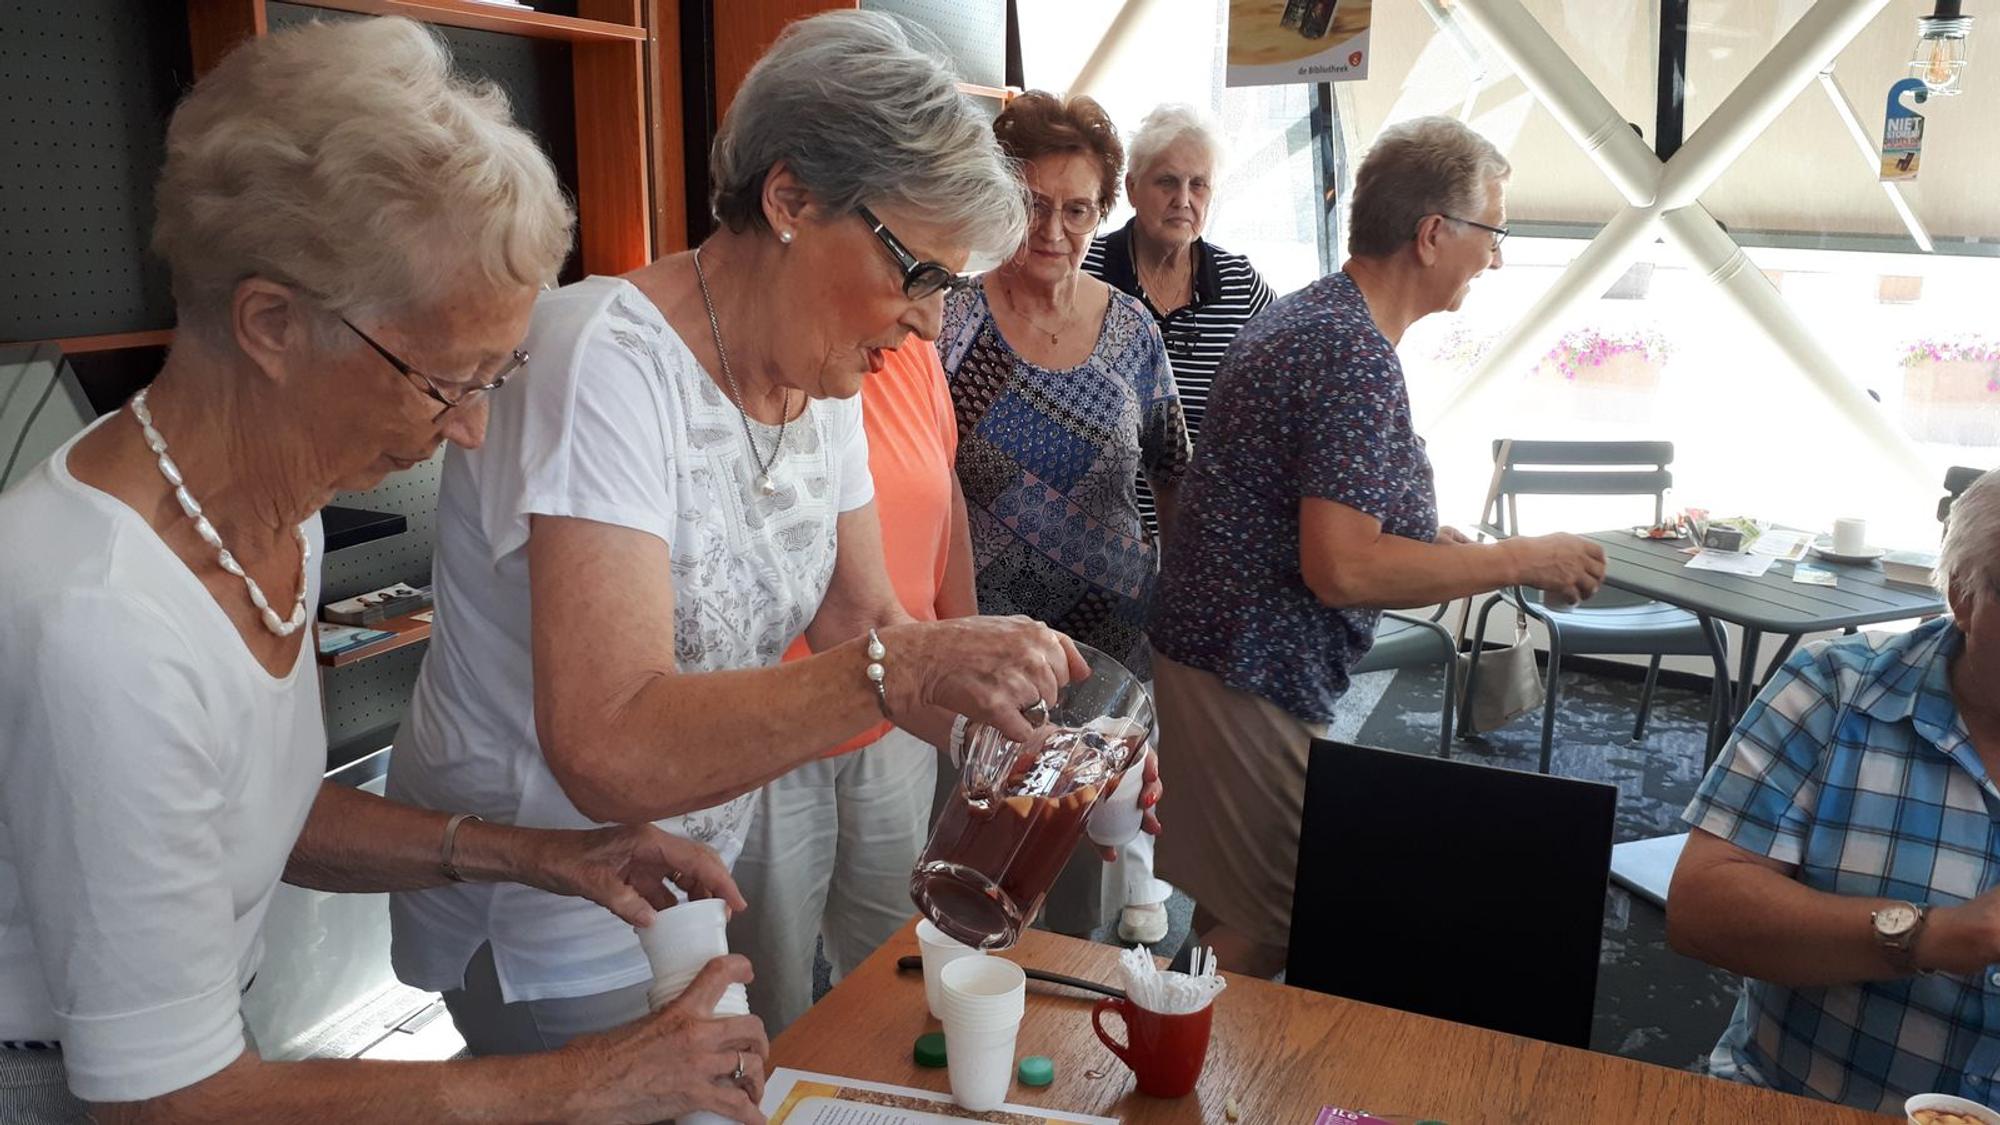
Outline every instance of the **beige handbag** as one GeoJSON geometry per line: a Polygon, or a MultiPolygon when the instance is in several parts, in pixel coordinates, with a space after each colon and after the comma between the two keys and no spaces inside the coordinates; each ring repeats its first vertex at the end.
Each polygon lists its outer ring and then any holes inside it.
{"type": "MultiPolygon", "coordinates": [[[[1542,708],[1546,692],[1539,670],[1525,612],[1517,607],[1515,637],[1509,646],[1479,653],[1479,676],[1470,693],[1461,690],[1466,725],[1473,733],[1486,733],[1504,727],[1517,718],[1542,708]]],[[[1495,523],[1501,483],[1511,451],[1512,439],[1503,440],[1496,453],[1494,469],[1480,514],[1480,521],[1495,523]]],[[[1463,649],[1473,610],[1474,597],[1467,597],[1457,630],[1458,648],[1463,649]]],[[[1468,680],[1474,654],[1462,653],[1456,658],[1462,690],[1468,680]]]]}

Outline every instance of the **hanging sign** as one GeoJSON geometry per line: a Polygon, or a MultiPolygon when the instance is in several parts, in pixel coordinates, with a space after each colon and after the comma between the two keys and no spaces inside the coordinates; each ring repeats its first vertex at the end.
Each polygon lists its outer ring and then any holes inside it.
{"type": "Polygon", "coordinates": [[[1372,0],[1229,0],[1226,86],[1314,83],[1359,80],[1367,77],[1372,0]]]}
{"type": "Polygon", "coordinates": [[[1915,102],[1921,104],[1928,100],[1928,91],[1923,80],[1916,78],[1904,78],[1893,85],[1888,97],[1880,164],[1880,181],[1914,181],[1918,176],[1924,128],[1924,117],[1902,103],[1904,95],[1913,93],[1915,102]]]}

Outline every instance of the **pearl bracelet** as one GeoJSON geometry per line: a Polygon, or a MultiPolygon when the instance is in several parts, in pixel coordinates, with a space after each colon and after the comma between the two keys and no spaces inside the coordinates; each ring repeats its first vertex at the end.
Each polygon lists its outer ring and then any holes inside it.
{"type": "Polygon", "coordinates": [[[874,627],[867,630],[868,640],[866,655],[869,661],[865,668],[865,673],[877,697],[878,706],[884,718],[894,720],[887,700],[885,684],[886,669],[883,663],[887,653],[874,627]]]}

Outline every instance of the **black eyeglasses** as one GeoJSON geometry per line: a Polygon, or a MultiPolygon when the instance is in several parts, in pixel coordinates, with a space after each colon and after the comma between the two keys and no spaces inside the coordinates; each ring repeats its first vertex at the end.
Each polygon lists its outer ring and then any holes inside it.
{"type": "Polygon", "coordinates": [[[970,287],[971,280],[956,273],[940,263],[916,258],[892,232],[865,205],[857,205],[856,211],[895,259],[903,272],[902,287],[906,297],[913,301],[925,299],[943,290],[957,290],[970,287]]]}
{"type": "Polygon", "coordinates": [[[1497,252],[1510,233],[1508,228],[1494,226],[1473,220],[1458,217],[1443,213],[1439,213],[1440,217],[1486,231],[1493,235],[1491,249],[1497,252]]]}
{"type": "Polygon", "coordinates": [[[476,400],[478,396],[499,389],[506,380],[529,360],[528,352],[514,349],[507,362],[486,382],[459,388],[454,395],[448,396],[438,383],[403,360],[343,316],[342,322],[401,374],[415,382],[423,393],[445,407],[438,417],[452,409],[476,400]]]}

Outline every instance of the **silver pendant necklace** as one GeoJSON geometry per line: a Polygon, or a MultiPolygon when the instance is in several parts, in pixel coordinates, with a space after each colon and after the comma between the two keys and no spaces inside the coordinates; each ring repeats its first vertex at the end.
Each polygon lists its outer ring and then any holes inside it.
{"type": "Polygon", "coordinates": [[[765,497],[775,496],[779,487],[770,473],[779,459],[789,418],[789,387],[782,391],[781,419],[776,440],[768,461],[759,452],[740,390],[735,380],[720,332],[717,316],[700,258],[700,246],[693,254],[693,262],[706,313],[722,370],[732,398],[732,404],[737,408],[745,437],[758,471],[752,482],[757,493],[765,497]]]}
{"type": "Polygon", "coordinates": [[[150,411],[146,403],[149,387],[135,395],[131,401],[131,410],[141,427],[145,441],[157,459],[157,467],[174,491],[174,497],[184,512],[193,522],[196,532],[205,543],[216,551],[219,566],[245,583],[251,603],[259,611],[264,628],[280,637],[288,637],[298,630],[306,620],[307,577],[311,551],[306,533],[302,527],[293,527],[300,549],[300,572],[297,597],[289,618],[281,619],[270,605],[263,591],[223,544],[219,535],[185,485],[183,475],[169,455],[166,442],[154,426],[150,411]]]}

